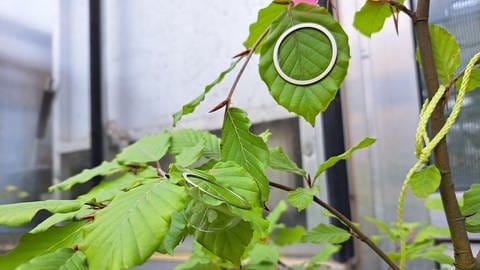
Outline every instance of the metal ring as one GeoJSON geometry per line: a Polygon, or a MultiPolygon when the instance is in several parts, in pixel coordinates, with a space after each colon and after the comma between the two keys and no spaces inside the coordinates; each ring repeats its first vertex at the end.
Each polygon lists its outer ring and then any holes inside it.
{"type": "Polygon", "coordinates": [[[198,174],[196,174],[189,172],[184,172],[182,175],[185,180],[188,183],[194,187],[198,188],[200,191],[207,195],[216,199],[224,202],[230,205],[241,209],[245,209],[247,210],[251,209],[251,207],[248,201],[240,195],[233,191],[208,178],[198,174]],[[231,194],[235,197],[240,200],[242,204],[238,204],[220,196],[213,194],[206,190],[202,187],[195,183],[190,179],[187,177],[193,177],[211,184],[216,186],[226,191],[231,194]]]}
{"type": "Polygon", "coordinates": [[[273,60],[274,66],[279,75],[285,80],[290,83],[297,85],[307,85],[315,83],[321,80],[328,75],[333,68],[337,58],[338,53],[338,49],[336,41],[334,37],[330,31],[326,28],[318,24],[314,23],[300,23],[288,29],[284,32],[282,34],[276,42],[273,53],[273,60]],[[279,62],[279,51],[281,44],[287,36],[294,32],[304,28],[312,28],[317,30],[321,32],[326,35],[329,40],[331,44],[332,50],[332,56],[330,61],[326,69],[319,75],[314,78],[307,80],[299,80],[289,77],[281,68],[279,62]]]}

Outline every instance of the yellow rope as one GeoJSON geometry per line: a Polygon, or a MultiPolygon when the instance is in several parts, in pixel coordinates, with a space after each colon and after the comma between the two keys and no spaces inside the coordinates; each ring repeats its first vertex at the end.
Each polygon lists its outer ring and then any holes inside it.
{"type": "Polygon", "coordinates": [[[475,64],[480,58],[480,53],[477,53],[470,61],[465,69],[463,79],[454,106],[450,115],[443,126],[433,139],[429,141],[427,130],[427,125],[432,113],[440,100],[444,95],[446,90],[445,86],[441,85],[433,97],[431,101],[426,100],[421,110],[419,123],[416,132],[416,153],[417,161],[407,174],[402,186],[398,202],[397,216],[400,239],[400,269],[404,270],[406,262],[406,234],[403,230],[403,205],[405,200],[406,192],[410,182],[411,178],[429,159],[433,150],[446,135],[455,122],[461,110],[466,90],[471,77],[471,73],[475,64]]]}

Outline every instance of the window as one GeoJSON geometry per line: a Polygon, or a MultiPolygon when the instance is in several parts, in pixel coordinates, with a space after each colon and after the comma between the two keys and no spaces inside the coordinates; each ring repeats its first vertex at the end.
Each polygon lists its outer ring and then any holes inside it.
{"type": "MultiPolygon", "coordinates": [[[[480,131],[480,91],[473,91],[466,95],[462,111],[447,137],[447,141],[449,148],[450,163],[452,170],[452,176],[455,181],[455,185],[458,190],[466,190],[472,183],[480,181],[480,138],[478,135],[480,131]]],[[[480,0],[436,0],[431,5],[431,12],[430,23],[434,24],[438,24],[445,28],[456,37],[457,41],[461,48],[461,61],[462,65],[459,69],[463,69],[474,54],[480,51],[480,0]]],[[[455,92],[452,91],[447,105],[447,109],[451,109],[455,101],[455,92]]]]}

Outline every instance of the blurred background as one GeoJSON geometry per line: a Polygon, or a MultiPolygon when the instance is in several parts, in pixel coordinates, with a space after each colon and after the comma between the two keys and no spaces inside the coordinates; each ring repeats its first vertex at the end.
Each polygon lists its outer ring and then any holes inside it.
{"type": "MultiPolygon", "coordinates": [[[[249,24],[256,20],[258,10],[271,2],[259,0],[228,1],[216,0],[203,1],[113,0],[1,0],[0,8],[0,204],[54,198],[73,198],[79,189],[69,194],[47,193],[48,186],[114,155],[120,149],[145,135],[172,127],[171,115],[196,96],[230,64],[232,56],[244,50],[242,43],[247,37],[249,24]]],[[[370,234],[376,233],[375,228],[363,220],[363,216],[371,216],[387,222],[395,221],[396,200],[405,174],[414,162],[414,136],[420,105],[425,95],[414,56],[415,44],[411,24],[406,16],[401,15],[398,36],[390,19],[381,33],[373,35],[371,39],[361,36],[352,26],[354,13],[363,5],[364,0],[335,1],[340,22],[349,36],[352,56],[348,75],[338,96],[328,111],[319,115],[315,128],[275,104],[257,73],[258,58],[254,57],[241,80],[233,99],[234,105],[245,109],[254,123],[253,129],[259,133],[269,128],[273,134],[270,145],[283,147],[293,159],[312,174],[320,162],[332,155],[339,154],[366,136],[376,137],[379,141],[372,147],[354,154],[353,158],[334,167],[321,180],[321,196],[356,221],[370,234]]],[[[458,191],[462,192],[480,178],[480,105],[480,91],[467,94],[463,111],[448,138],[453,175],[458,191]]],[[[441,24],[456,36],[462,50],[462,67],[480,48],[480,0],[436,0],[431,3],[431,22],[441,24]]],[[[184,118],[177,126],[218,131],[222,124],[222,113],[206,113],[224,98],[234,77],[233,72],[207,96],[206,101],[191,115],[184,118]]],[[[347,242],[342,252],[335,257],[338,269],[384,269],[384,265],[364,246],[347,242]]],[[[405,220],[430,221],[440,226],[446,224],[442,215],[426,210],[422,201],[412,197],[407,200],[405,220]]],[[[282,220],[288,225],[300,224],[309,227],[328,220],[319,208],[311,207],[300,213],[291,208],[282,220]]],[[[30,227],[10,228],[0,226],[0,250],[4,253],[14,246],[21,233],[27,232],[30,227]]],[[[167,269],[185,257],[171,258],[158,256],[138,269],[167,269]]],[[[271,172],[270,177],[290,186],[302,186],[302,178],[271,172]]],[[[288,257],[294,258],[312,255],[314,251],[306,246],[284,250],[288,257]]],[[[274,191],[269,205],[274,206],[286,194],[274,191]]],[[[431,269],[435,266],[426,262],[417,264],[418,269],[431,269]]],[[[189,248],[186,244],[181,249],[180,255],[188,256],[189,248]]]]}

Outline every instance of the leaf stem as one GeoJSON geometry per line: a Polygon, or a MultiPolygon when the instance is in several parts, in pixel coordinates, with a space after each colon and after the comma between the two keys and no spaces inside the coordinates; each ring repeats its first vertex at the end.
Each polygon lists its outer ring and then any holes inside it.
{"type": "MultiPolygon", "coordinates": [[[[386,263],[394,270],[399,270],[399,267],[367,236],[351,221],[336,209],[332,206],[327,203],[316,196],[314,196],[313,201],[328,211],[335,216],[345,224],[350,230],[350,234],[366,244],[368,246],[386,263]]],[[[270,186],[286,191],[293,191],[294,189],[290,187],[280,184],[273,182],[269,182],[270,186]]]]}
{"type": "Polygon", "coordinates": [[[279,265],[288,270],[294,269],[293,268],[289,266],[281,260],[279,258],[277,262],[278,264],[279,265]]]}
{"type": "Polygon", "coordinates": [[[401,3],[395,0],[384,0],[382,1],[388,3],[392,6],[403,12],[407,15],[414,21],[416,21],[416,14],[411,10],[407,7],[401,3]]]}
{"type": "MultiPolygon", "coordinates": [[[[462,269],[467,270],[480,269],[480,262],[474,258],[472,252],[465,226],[465,223],[456,197],[453,180],[452,182],[446,139],[444,137],[434,149],[435,164],[440,171],[442,177],[439,189],[447,221],[451,235],[455,258],[455,263],[456,269],[462,269]]],[[[426,83],[428,95],[430,99],[434,96],[439,87],[438,77],[435,65],[428,23],[430,0],[418,0],[417,4],[416,15],[417,19],[414,23],[414,29],[418,43],[421,60],[423,68],[423,75],[426,83]]],[[[445,123],[445,118],[442,105],[439,103],[433,112],[430,123],[433,137],[438,133],[445,123]]]]}
{"type": "Polygon", "coordinates": [[[226,98],[216,106],[209,112],[213,112],[216,111],[225,106],[228,111],[228,107],[229,108],[233,94],[239,81],[243,74],[243,73],[251,58],[257,48],[268,33],[270,29],[271,28],[267,28],[259,37],[253,45],[248,49],[248,53],[245,58],[246,58],[245,61],[237,74],[233,83],[226,98]]]}
{"type": "MultiPolygon", "coordinates": [[[[449,91],[454,84],[464,75],[465,71],[465,69],[455,75],[446,85],[445,87],[446,89],[446,93],[449,93],[449,91]]],[[[476,64],[480,64],[480,60],[476,62],[476,64]]]]}
{"type": "Polygon", "coordinates": [[[233,95],[235,89],[244,71],[250,60],[256,49],[269,32],[270,28],[268,27],[260,36],[252,46],[253,47],[249,48],[249,52],[247,55],[244,63],[240,69],[234,81],[226,99],[228,103],[227,104],[227,108],[230,104],[230,102],[233,95]]]}
{"type": "Polygon", "coordinates": [[[163,177],[163,178],[167,177],[167,173],[163,170],[159,161],[156,161],[156,166],[157,174],[159,177],[163,177]]]}

